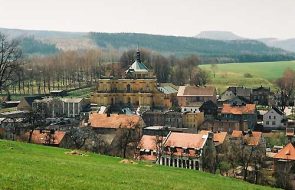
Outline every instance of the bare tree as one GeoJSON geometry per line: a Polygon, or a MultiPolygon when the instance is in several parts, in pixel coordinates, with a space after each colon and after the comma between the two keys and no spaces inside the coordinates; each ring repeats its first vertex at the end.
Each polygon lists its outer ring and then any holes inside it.
{"type": "MultiPolygon", "coordinates": [[[[276,83],[280,90],[280,104],[279,102],[282,111],[284,110],[286,106],[288,106],[291,102],[292,101],[294,101],[294,97],[295,79],[295,71],[289,68],[287,68],[284,72],[283,76],[276,81],[276,83]]],[[[292,102],[293,105],[294,102],[292,102]]]]}
{"type": "Polygon", "coordinates": [[[29,113],[28,120],[29,126],[28,124],[29,132],[29,136],[28,143],[31,143],[32,137],[34,130],[43,126],[45,126],[45,115],[42,111],[41,107],[37,107],[37,108],[33,110],[33,111],[29,113]]]}
{"type": "Polygon", "coordinates": [[[8,90],[8,86],[15,82],[16,77],[15,77],[17,69],[21,63],[21,59],[22,55],[21,50],[19,47],[19,42],[15,40],[13,40],[9,41],[5,35],[1,33],[0,34],[0,90],[8,90]]]}
{"type": "Polygon", "coordinates": [[[88,139],[92,132],[90,128],[86,127],[74,127],[70,129],[69,133],[68,133],[70,137],[73,142],[74,146],[74,148],[79,149],[81,149],[85,144],[87,139],[88,139]]]}
{"type": "Polygon", "coordinates": [[[218,69],[218,65],[216,63],[212,63],[214,64],[211,64],[211,69],[213,73],[214,79],[216,76],[216,72],[218,69]]]}
{"type": "Polygon", "coordinates": [[[197,86],[203,86],[207,84],[211,81],[211,78],[209,72],[205,70],[203,70],[199,68],[194,75],[192,79],[192,83],[197,86]]]}

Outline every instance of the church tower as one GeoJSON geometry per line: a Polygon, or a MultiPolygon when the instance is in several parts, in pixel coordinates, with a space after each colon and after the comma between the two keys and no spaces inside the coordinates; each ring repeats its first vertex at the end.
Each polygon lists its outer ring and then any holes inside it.
{"type": "Polygon", "coordinates": [[[126,75],[126,78],[130,78],[141,79],[155,78],[155,77],[152,71],[151,71],[142,63],[141,59],[141,55],[138,47],[136,53],[136,58],[134,63],[125,71],[126,75]]]}

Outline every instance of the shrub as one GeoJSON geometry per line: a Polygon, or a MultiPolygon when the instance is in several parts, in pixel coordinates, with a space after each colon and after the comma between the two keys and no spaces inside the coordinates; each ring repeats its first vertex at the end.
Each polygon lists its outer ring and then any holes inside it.
{"type": "Polygon", "coordinates": [[[249,73],[245,73],[244,76],[246,78],[253,78],[253,75],[249,73]]]}

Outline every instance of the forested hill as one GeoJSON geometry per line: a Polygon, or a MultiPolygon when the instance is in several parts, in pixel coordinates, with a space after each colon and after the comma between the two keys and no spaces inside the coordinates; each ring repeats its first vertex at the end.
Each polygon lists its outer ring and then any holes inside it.
{"type": "Polygon", "coordinates": [[[33,38],[34,37],[26,37],[21,39],[20,40],[20,45],[24,54],[27,55],[45,55],[57,53],[59,51],[54,44],[50,44],[42,42],[33,38]]]}
{"type": "Polygon", "coordinates": [[[242,62],[265,61],[294,60],[295,54],[278,48],[267,47],[264,43],[253,40],[242,40],[224,41],[205,39],[199,39],[191,37],[184,37],[170,36],[156,35],[133,33],[90,33],[90,38],[100,47],[106,48],[111,47],[117,49],[124,49],[135,48],[138,44],[141,48],[145,48],[169,55],[183,56],[193,54],[197,54],[206,59],[216,58],[225,62],[242,62]]]}

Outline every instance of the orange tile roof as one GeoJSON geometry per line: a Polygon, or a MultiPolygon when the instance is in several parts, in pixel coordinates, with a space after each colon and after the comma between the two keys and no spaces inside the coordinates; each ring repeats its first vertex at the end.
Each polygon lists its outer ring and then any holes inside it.
{"type": "Polygon", "coordinates": [[[138,124],[140,124],[141,118],[140,116],[136,115],[115,114],[111,114],[110,117],[107,117],[107,114],[91,113],[89,116],[89,122],[91,127],[96,128],[133,128],[138,124]]]}
{"type": "Polygon", "coordinates": [[[231,136],[237,138],[242,137],[243,136],[243,132],[242,131],[234,130],[233,129],[231,136]]]}
{"type": "Polygon", "coordinates": [[[276,159],[291,160],[295,160],[295,148],[293,144],[291,143],[288,144],[273,157],[276,159]]]}
{"type": "Polygon", "coordinates": [[[230,114],[240,115],[243,114],[255,114],[256,106],[255,104],[247,104],[244,106],[232,106],[229,104],[223,104],[223,107],[221,113],[230,114]]]}
{"type": "Polygon", "coordinates": [[[227,134],[227,132],[220,132],[218,133],[214,133],[214,136],[213,141],[215,142],[219,142],[217,143],[222,144],[226,138],[227,134]]]}
{"type": "Polygon", "coordinates": [[[201,134],[180,133],[177,132],[171,132],[169,136],[167,138],[164,146],[174,147],[189,148],[194,148],[198,149],[203,148],[206,138],[203,138],[203,135],[201,134]]]}
{"type": "Polygon", "coordinates": [[[247,133],[244,135],[242,131],[233,130],[232,134],[231,136],[236,138],[240,138],[244,137],[244,139],[247,144],[247,145],[251,146],[255,146],[259,145],[259,144],[261,141],[262,136],[262,132],[253,131],[251,132],[252,134],[247,133]]]}
{"type": "Polygon", "coordinates": [[[213,96],[215,92],[215,87],[211,86],[202,87],[192,86],[180,86],[178,90],[177,96],[213,96]]]}
{"type": "Polygon", "coordinates": [[[155,136],[147,135],[143,135],[138,145],[138,148],[148,150],[156,150],[156,145],[157,137],[155,136]]]}
{"type": "MultiPolygon", "coordinates": [[[[216,146],[217,145],[222,144],[226,138],[227,134],[227,132],[221,132],[217,133],[214,133],[213,136],[213,140],[216,146]]],[[[208,132],[210,131],[202,130],[198,133],[204,135],[208,135],[208,132]]]]}
{"type": "MultiPolygon", "coordinates": [[[[32,142],[36,144],[45,144],[48,137],[47,133],[40,133],[40,130],[34,130],[32,136],[32,142]]],[[[54,141],[49,144],[59,145],[64,137],[66,133],[67,132],[59,131],[55,131],[53,138],[51,139],[54,141]]],[[[28,131],[25,135],[28,139],[29,137],[29,132],[28,131]]]]}

